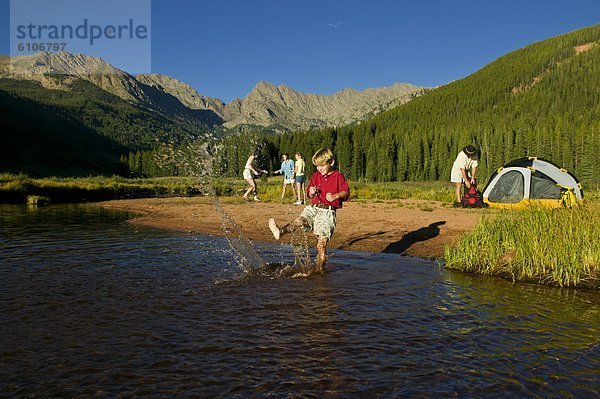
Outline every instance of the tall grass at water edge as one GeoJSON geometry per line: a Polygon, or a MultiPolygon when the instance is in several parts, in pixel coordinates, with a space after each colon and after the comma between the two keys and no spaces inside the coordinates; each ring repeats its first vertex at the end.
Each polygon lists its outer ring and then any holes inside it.
{"type": "Polygon", "coordinates": [[[170,196],[186,196],[199,195],[206,192],[206,185],[195,178],[179,177],[144,179],[128,179],[120,177],[57,178],[49,178],[39,179],[31,178],[25,175],[0,174],[0,203],[25,203],[28,197],[35,196],[44,197],[55,203],[97,201],[116,199],[170,196]]]}
{"type": "Polygon", "coordinates": [[[583,286],[600,288],[600,204],[594,203],[570,209],[554,209],[532,208],[521,211],[504,211],[484,217],[473,231],[469,233],[454,247],[446,247],[445,254],[446,268],[491,275],[497,275],[517,281],[529,281],[561,286],[583,286]]]}

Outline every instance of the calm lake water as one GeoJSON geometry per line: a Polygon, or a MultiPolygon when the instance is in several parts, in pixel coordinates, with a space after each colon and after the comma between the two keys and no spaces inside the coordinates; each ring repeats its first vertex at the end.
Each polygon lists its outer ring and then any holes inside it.
{"type": "MultiPolygon", "coordinates": [[[[328,274],[296,279],[275,277],[268,267],[251,274],[241,271],[225,239],[163,231],[131,225],[126,221],[128,214],[93,207],[72,205],[35,209],[0,205],[0,397],[380,397],[598,397],[600,393],[600,294],[532,285],[514,285],[507,281],[444,271],[435,262],[396,255],[333,251],[328,274]]],[[[261,258],[276,264],[294,263],[292,252],[287,245],[258,245],[261,258]]]]}

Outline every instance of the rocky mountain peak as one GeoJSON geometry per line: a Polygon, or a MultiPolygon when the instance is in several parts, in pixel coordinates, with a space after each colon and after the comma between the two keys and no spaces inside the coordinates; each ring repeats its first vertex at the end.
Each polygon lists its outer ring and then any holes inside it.
{"type": "Polygon", "coordinates": [[[253,90],[254,91],[260,91],[269,92],[276,91],[277,87],[273,84],[267,81],[259,81],[255,86],[253,90]]]}
{"type": "Polygon", "coordinates": [[[211,110],[222,116],[225,103],[216,98],[206,97],[197,92],[193,87],[175,78],[166,75],[156,74],[140,74],[135,77],[140,82],[149,86],[154,87],[161,91],[169,94],[177,98],[182,104],[191,109],[196,110],[211,110]]]}
{"type": "Polygon", "coordinates": [[[42,52],[34,54],[10,57],[10,61],[8,65],[9,72],[16,76],[29,77],[41,74],[59,74],[79,76],[84,75],[108,75],[112,74],[119,75],[124,75],[126,73],[108,63],[101,58],[88,56],[80,54],[74,54],[64,51],[54,53],[52,52],[42,52]]]}
{"type": "Polygon", "coordinates": [[[68,90],[68,86],[72,80],[67,77],[83,79],[129,102],[139,102],[146,97],[143,90],[132,76],[108,63],[101,58],[63,51],[54,53],[50,52],[44,52],[28,55],[10,57],[9,61],[0,67],[0,76],[21,80],[31,80],[40,82],[45,88],[68,90]],[[68,78],[59,80],[52,78],[58,75],[68,78]]]}
{"type": "Polygon", "coordinates": [[[423,88],[409,84],[397,83],[391,86],[360,91],[352,88],[346,88],[332,95],[306,94],[282,84],[277,86],[267,81],[259,81],[244,99],[237,99],[227,104],[218,99],[204,96],[191,86],[172,77],[159,74],[140,74],[135,77],[111,65],[100,58],[66,52],[52,53],[41,53],[0,59],[0,76],[38,81],[46,88],[68,90],[73,79],[83,79],[129,102],[153,109],[160,109],[165,112],[187,114],[191,111],[206,111],[213,123],[224,123],[225,128],[244,124],[293,130],[354,123],[408,101],[416,94],[422,92],[423,88]],[[60,80],[51,75],[62,75],[60,80]]]}
{"type": "Polygon", "coordinates": [[[277,86],[269,82],[260,81],[246,97],[235,104],[231,103],[226,106],[226,127],[231,127],[242,124],[266,126],[282,126],[292,130],[354,123],[408,101],[424,88],[413,85],[398,83],[388,87],[373,89],[367,89],[360,91],[349,87],[331,95],[306,94],[283,85],[277,86]]]}

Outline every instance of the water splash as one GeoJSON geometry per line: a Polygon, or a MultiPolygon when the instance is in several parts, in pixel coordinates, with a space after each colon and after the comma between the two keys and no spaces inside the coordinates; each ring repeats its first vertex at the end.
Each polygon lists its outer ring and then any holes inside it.
{"type": "Polygon", "coordinates": [[[156,159],[158,166],[167,170],[176,170],[180,173],[189,176],[197,177],[202,185],[207,187],[206,194],[210,197],[215,209],[220,216],[223,232],[228,242],[230,248],[239,267],[249,276],[276,277],[282,278],[297,276],[309,276],[314,269],[311,263],[307,236],[303,228],[297,228],[293,230],[290,242],[294,256],[294,263],[290,265],[283,263],[276,263],[270,264],[264,261],[252,243],[243,233],[241,228],[235,221],[224,209],[214,188],[213,181],[213,160],[207,145],[199,140],[194,140],[184,145],[177,146],[172,143],[163,145],[162,150],[156,159]]]}
{"type": "Polygon", "coordinates": [[[222,228],[230,247],[234,253],[237,261],[241,268],[246,272],[264,267],[265,263],[258,253],[249,239],[245,237],[240,227],[235,221],[223,208],[217,196],[212,187],[212,178],[210,181],[210,195],[214,206],[221,218],[222,228]]]}
{"type": "Polygon", "coordinates": [[[314,268],[312,267],[310,255],[309,250],[308,239],[305,232],[303,228],[297,228],[292,231],[290,243],[294,254],[294,266],[297,270],[300,273],[308,275],[314,268]]]}
{"type": "Polygon", "coordinates": [[[169,170],[176,170],[185,175],[198,178],[203,186],[207,187],[207,194],[211,199],[215,208],[221,219],[222,229],[237,262],[241,269],[246,272],[261,268],[266,264],[260,256],[248,238],[244,236],[240,227],[230,215],[225,212],[215,191],[213,183],[212,163],[212,157],[209,152],[207,144],[195,139],[183,145],[177,146],[172,143],[161,146],[162,150],[156,160],[159,167],[169,170]]]}

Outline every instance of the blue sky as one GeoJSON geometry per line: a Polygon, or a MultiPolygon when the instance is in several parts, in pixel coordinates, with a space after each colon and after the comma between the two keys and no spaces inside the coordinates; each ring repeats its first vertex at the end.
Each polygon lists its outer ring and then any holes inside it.
{"type": "MultiPolygon", "coordinates": [[[[467,76],[502,55],[531,43],[600,22],[600,0],[545,1],[531,0],[438,0],[426,1],[284,0],[208,1],[152,0],[151,72],[170,75],[195,87],[201,94],[219,98],[227,102],[246,95],[260,80],[286,85],[302,92],[331,94],[347,87],[358,89],[386,86],[400,81],[427,86],[436,86],[467,76]]],[[[9,0],[0,0],[0,53],[9,55],[9,0]]]]}

